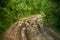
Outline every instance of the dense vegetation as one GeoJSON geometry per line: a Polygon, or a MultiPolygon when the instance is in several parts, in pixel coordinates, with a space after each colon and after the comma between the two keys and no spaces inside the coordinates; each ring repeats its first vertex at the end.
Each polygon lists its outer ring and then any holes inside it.
{"type": "Polygon", "coordinates": [[[59,22],[60,18],[60,1],[58,0],[48,0],[50,1],[46,0],[42,0],[41,5],[41,9],[40,9],[43,13],[44,11],[45,16],[44,19],[45,23],[49,23],[48,24],[55,32],[59,32],[60,35],[60,20],[59,22]]]}
{"type": "Polygon", "coordinates": [[[40,14],[40,13],[45,15],[43,19],[45,23],[46,22],[50,24],[48,25],[51,25],[51,29],[52,27],[55,31],[56,29],[56,33],[57,31],[60,32],[60,20],[59,22],[60,18],[59,19],[60,15],[60,1],[58,0],[1,0],[0,3],[0,33],[1,33],[6,30],[6,29],[10,27],[11,24],[18,20],[18,19],[23,17],[32,15],[36,14],[40,14]]]}

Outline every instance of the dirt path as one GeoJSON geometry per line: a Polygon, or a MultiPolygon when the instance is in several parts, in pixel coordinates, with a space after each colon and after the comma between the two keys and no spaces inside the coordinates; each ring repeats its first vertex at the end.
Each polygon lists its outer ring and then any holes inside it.
{"type": "MultiPolygon", "coordinates": [[[[21,19],[10,27],[4,34],[3,40],[49,40],[40,32],[42,27],[43,27],[42,20],[41,16],[42,17],[41,15],[33,15],[35,16],[26,17],[28,18],[23,18],[21,19]]],[[[52,38],[48,35],[47,34],[47,33],[43,33],[46,35],[47,35],[47,37],[51,40],[55,40],[52,38]]]]}

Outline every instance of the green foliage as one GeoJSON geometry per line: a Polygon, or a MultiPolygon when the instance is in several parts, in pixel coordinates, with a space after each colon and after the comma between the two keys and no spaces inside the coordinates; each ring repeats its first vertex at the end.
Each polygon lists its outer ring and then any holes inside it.
{"type": "Polygon", "coordinates": [[[38,0],[1,0],[0,3],[0,33],[1,33],[10,27],[10,25],[17,21],[17,20],[26,16],[30,16],[31,15],[40,13],[40,7],[39,9],[40,5],[40,0],[36,1],[38,0]]]}
{"type": "Polygon", "coordinates": [[[41,9],[40,7],[41,11],[43,11],[45,15],[45,17],[43,18],[46,24],[46,21],[50,26],[51,24],[51,28],[57,32],[60,32],[60,20],[59,22],[60,18],[60,1],[58,0],[41,0],[41,9]]]}
{"type": "Polygon", "coordinates": [[[50,24],[53,24],[55,19],[53,15],[55,14],[53,13],[56,7],[57,4],[52,2],[53,1],[43,0],[41,1],[41,11],[43,11],[45,15],[45,18],[46,18],[45,20],[48,21],[50,24]],[[51,23],[50,22],[51,22],[51,23]],[[53,23],[52,22],[53,22],[53,23]]]}
{"type": "Polygon", "coordinates": [[[0,3],[0,30],[3,31],[4,31],[9,28],[10,25],[19,19],[23,17],[32,15],[37,14],[41,13],[39,12],[44,12],[40,14],[44,14],[46,16],[43,18],[45,22],[50,23],[48,24],[52,26],[52,28],[60,30],[58,29],[60,29],[59,25],[60,27],[60,20],[59,22],[60,18],[59,19],[60,15],[60,8],[59,4],[60,6],[60,1],[58,0],[1,0],[0,3]]]}

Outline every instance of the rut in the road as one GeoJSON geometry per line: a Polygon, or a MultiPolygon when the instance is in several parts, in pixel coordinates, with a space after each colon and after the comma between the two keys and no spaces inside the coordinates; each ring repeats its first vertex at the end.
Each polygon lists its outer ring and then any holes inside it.
{"type": "Polygon", "coordinates": [[[42,18],[41,17],[43,16],[39,15],[35,15],[33,16],[21,19],[10,27],[4,34],[3,40],[48,40],[41,34],[40,30],[41,32],[41,27],[43,27],[42,22],[42,18]]]}

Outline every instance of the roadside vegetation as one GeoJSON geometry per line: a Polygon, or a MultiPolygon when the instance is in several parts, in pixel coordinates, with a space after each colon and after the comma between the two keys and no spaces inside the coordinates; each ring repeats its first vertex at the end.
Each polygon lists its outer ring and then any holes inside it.
{"type": "Polygon", "coordinates": [[[44,15],[43,20],[46,24],[47,22],[49,26],[50,24],[50,28],[51,28],[56,32],[60,34],[60,0],[1,0],[0,3],[0,34],[4,33],[2,32],[4,31],[10,27],[11,25],[12,24],[18,20],[18,19],[28,16],[36,14],[44,14],[45,16],[44,15]]]}

